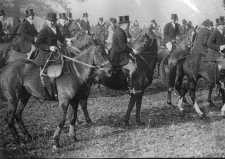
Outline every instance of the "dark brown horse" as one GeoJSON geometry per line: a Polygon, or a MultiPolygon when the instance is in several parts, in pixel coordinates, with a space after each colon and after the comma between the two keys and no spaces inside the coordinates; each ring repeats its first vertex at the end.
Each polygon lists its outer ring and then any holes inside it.
{"type": "MultiPolygon", "coordinates": [[[[141,107],[143,95],[146,88],[152,83],[154,71],[156,65],[158,48],[157,41],[156,39],[150,39],[148,35],[142,33],[142,35],[138,37],[139,38],[132,42],[132,47],[137,50],[138,50],[138,54],[135,55],[137,64],[137,68],[133,75],[132,80],[133,86],[135,90],[135,93],[130,94],[130,99],[126,115],[124,121],[125,121],[125,125],[129,125],[129,123],[130,115],[134,106],[136,105],[136,121],[138,125],[142,125],[144,124],[141,120],[141,107]]],[[[125,72],[122,68],[122,70],[112,76],[108,76],[102,75],[103,76],[98,76],[101,83],[107,87],[116,90],[128,91],[128,85],[127,78],[128,74],[124,73],[125,72]]],[[[102,67],[107,70],[111,70],[111,67],[110,63],[107,64],[102,67]]]]}
{"type": "Polygon", "coordinates": [[[196,99],[196,91],[198,82],[200,78],[203,78],[208,84],[210,88],[208,99],[209,97],[211,102],[211,96],[212,90],[219,81],[219,71],[218,64],[219,54],[218,57],[205,58],[201,53],[197,54],[192,54],[188,56],[184,59],[178,62],[177,67],[176,76],[177,80],[175,84],[175,88],[178,92],[180,96],[178,104],[179,110],[183,113],[184,108],[183,110],[182,104],[186,93],[189,92],[191,98],[191,102],[194,107],[195,111],[197,112],[200,117],[204,117],[205,115],[204,111],[201,110],[196,99]],[[187,85],[186,87],[182,87],[182,83],[184,76],[186,76],[188,80],[187,85]]]}
{"type": "MultiPolygon", "coordinates": [[[[40,78],[40,67],[36,65],[25,60],[19,60],[15,62],[10,63],[1,70],[0,79],[1,96],[3,100],[6,100],[8,104],[8,109],[7,118],[8,125],[16,141],[20,142],[20,137],[15,127],[15,123],[17,123],[25,136],[26,139],[30,139],[31,137],[26,128],[22,120],[22,115],[24,108],[31,96],[41,99],[46,100],[56,100],[55,98],[50,96],[46,89],[44,88],[40,78]]],[[[91,45],[78,57],[74,58],[65,57],[64,68],[63,72],[61,76],[57,78],[55,83],[58,96],[59,105],[62,109],[63,114],[61,116],[60,122],[54,134],[53,139],[54,141],[53,148],[58,148],[60,135],[65,123],[68,106],[70,104],[75,112],[77,105],[77,99],[79,96],[79,92],[82,88],[82,86],[97,78],[94,78],[99,74],[109,73],[105,70],[95,67],[105,61],[103,61],[102,55],[98,55],[104,52],[101,46],[91,45]]],[[[76,114],[75,113],[70,122],[70,128],[69,135],[76,139],[74,127],[75,125],[76,114]]]]}
{"type": "MultiPolygon", "coordinates": [[[[161,59],[160,70],[161,78],[165,83],[167,85],[168,89],[167,103],[170,105],[172,104],[171,98],[172,92],[175,86],[176,80],[177,82],[176,73],[176,67],[178,62],[183,59],[188,55],[190,54],[190,52],[192,44],[192,36],[191,31],[185,35],[181,35],[177,41],[176,40],[176,44],[172,51],[169,53],[169,55],[163,57],[163,59],[161,59]]],[[[164,52],[166,52],[163,54],[168,54],[165,50],[164,52]]]]}

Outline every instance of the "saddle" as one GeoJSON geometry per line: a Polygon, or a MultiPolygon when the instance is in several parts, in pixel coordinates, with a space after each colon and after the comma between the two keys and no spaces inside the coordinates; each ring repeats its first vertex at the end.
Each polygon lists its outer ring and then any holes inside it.
{"type": "Polygon", "coordinates": [[[48,58],[45,63],[44,67],[40,68],[40,76],[41,82],[43,86],[46,90],[50,96],[56,99],[58,98],[56,84],[55,80],[61,76],[64,64],[63,56],[57,52],[50,52],[50,54],[48,58]],[[54,55],[58,54],[58,56],[57,57],[54,55]]]}

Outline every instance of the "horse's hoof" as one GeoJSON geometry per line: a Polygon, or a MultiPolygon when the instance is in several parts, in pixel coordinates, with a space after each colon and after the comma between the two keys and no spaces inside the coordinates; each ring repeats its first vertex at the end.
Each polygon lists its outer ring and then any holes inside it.
{"type": "Polygon", "coordinates": [[[136,121],[137,125],[140,126],[145,126],[146,125],[145,122],[140,121],[136,121]]]}
{"type": "Polygon", "coordinates": [[[75,142],[79,142],[79,140],[75,135],[73,138],[74,143],[75,142]]]}
{"type": "Polygon", "coordinates": [[[208,116],[204,113],[201,115],[199,115],[200,119],[203,120],[208,119],[208,116]]]}
{"type": "Polygon", "coordinates": [[[92,126],[93,124],[92,120],[87,120],[87,124],[88,126],[92,126]]]}
{"type": "Polygon", "coordinates": [[[54,153],[58,153],[59,151],[59,147],[55,145],[53,145],[52,152],[54,153]]]}
{"type": "Polygon", "coordinates": [[[129,122],[130,121],[124,121],[124,127],[130,127],[131,126],[129,122]]]}

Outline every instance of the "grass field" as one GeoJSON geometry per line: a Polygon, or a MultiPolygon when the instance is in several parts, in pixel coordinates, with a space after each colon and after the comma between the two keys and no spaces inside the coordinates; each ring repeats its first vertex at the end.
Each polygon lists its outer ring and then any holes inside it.
{"type": "MultiPolygon", "coordinates": [[[[79,110],[79,119],[81,123],[77,125],[77,136],[79,141],[75,142],[68,137],[68,123],[67,123],[60,140],[61,147],[59,152],[53,154],[52,149],[51,141],[54,130],[55,130],[61,109],[53,102],[49,102],[41,103],[33,99],[28,104],[23,115],[25,123],[34,138],[32,142],[19,147],[12,144],[12,138],[3,117],[6,115],[6,106],[1,106],[0,111],[0,145],[6,154],[19,157],[30,156],[51,158],[58,157],[225,157],[225,121],[220,114],[221,99],[215,102],[217,107],[212,108],[208,106],[206,101],[207,91],[203,90],[199,91],[197,96],[201,107],[204,107],[208,114],[209,119],[200,119],[194,111],[192,107],[188,105],[185,106],[186,115],[182,118],[177,108],[166,104],[166,91],[158,81],[155,81],[153,85],[147,91],[143,99],[141,119],[146,123],[146,126],[140,127],[135,124],[135,110],[133,111],[131,119],[131,127],[125,128],[122,123],[127,107],[129,100],[129,96],[121,92],[116,92],[103,88],[100,90],[93,92],[88,101],[88,108],[90,116],[94,123],[91,127],[85,124],[83,113],[79,110]]],[[[172,99],[176,104],[176,95],[172,99]]]]}

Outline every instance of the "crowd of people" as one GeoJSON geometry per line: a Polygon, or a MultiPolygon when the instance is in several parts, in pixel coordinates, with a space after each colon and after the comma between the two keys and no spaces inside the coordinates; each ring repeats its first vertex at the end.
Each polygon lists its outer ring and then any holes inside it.
{"type": "MultiPolygon", "coordinates": [[[[58,15],[52,11],[46,15],[46,25],[38,32],[33,23],[35,13],[33,9],[28,9],[25,13],[25,17],[21,22],[17,22],[11,31],[5,24],[4,20],[7,15],[4,10],[0,10],[0,42],[12,40],[12,46],[15,51],[24,53],[28,52],[26,45],[33,44],[40,50],[37,59],[38,63],[42,66],[45,64],[50,52],[56,52],[58,49],[58,41],[66,45],[67,41],[66,39],[72,36],[68,27],[74,20],[71,13],[61,13],[58,15]]],[[[150,25],[147,29],[147,33],[150,37],[158,39],[159,45],[164,45],[170,52],[179,37],[187,35],[190,30],[193,34],[192,40],[193,44],[192,52],[194,53],[207,52],[209,48],[210,52],[216,51],[216,52],[225,50],[224,25],[224,17],[217,18],[215,27],[212,20],[207,19],[199,26],[194,26],[191,21],[183,19],[181,24],[178,23],[179,19],[177,14],[171,14],[171,22],[167,23],[162,30],[160,26],[154,19],[150,21],[150,25]]],[[[123,59],[130,59],[131,62],[124,62],[132,64],[132,55],[137,52],[129,46],[130,41],[138,36],[143,31],[137,19],[132,24],[128,16],[121,16],[118,18],[110,18],[108,24],[101,16],[96,26],[96,30],[94,34],[91,25],[89,21],[89,17],[88,13],[83,13],[82,18],[77,21],[78,30],[85,32],[88,35],[94,35],[101,40],[102,43],[105,47],[106,52],[111,55],[111,63],[115,69],[119,66],[123,65],[123,59]],[[122,58],[124,54],[129,58],[122,58]]],[[[131,72],[134,72],[132,68],[131,72]]]]}

